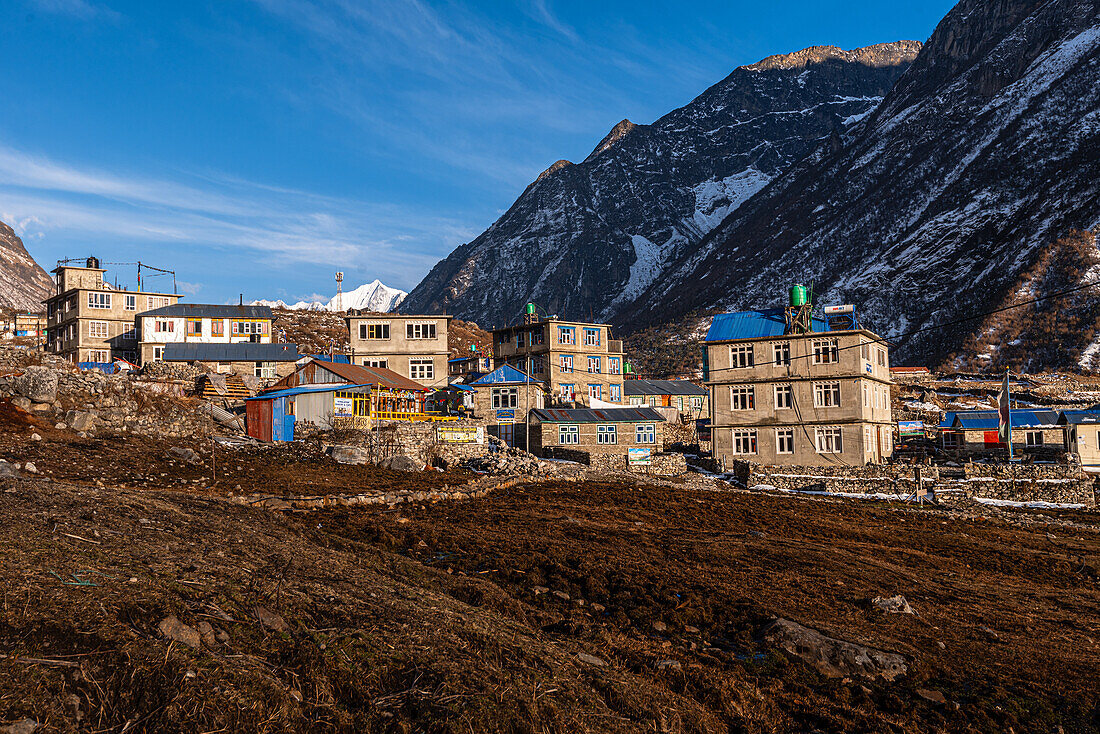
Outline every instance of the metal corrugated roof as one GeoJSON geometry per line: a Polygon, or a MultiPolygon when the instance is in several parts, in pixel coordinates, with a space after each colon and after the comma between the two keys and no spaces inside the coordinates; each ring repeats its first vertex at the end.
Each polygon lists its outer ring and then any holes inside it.
{"type": "MultiPolygon", "coordinates": [[[[1011,410],[1011,425],[1012,429],[1041,428],[1048,428],[1057,427],[1060,413],[1053,411],[1011,410]]],[[[990,431],[999,429],[999,414],[994,411],[957,412],[953,427],[968,430],[985,430],[990,431]]]]}
{"type": "Polygon", "coordinates": [[[272,310],[268,306],[201,304],[188,304],[178,303],[140,313],[139,316],[161,316],[203,318],[245,318],[272,319],[272,310]]]}
{"type": "Polygon", "coordinates": [[[318,362],[316,364],[344,379],[350,383],[361,384],[373,384],[393,389],[423,392],[429,392],[430,389],[389,369],[385,368],[362,365],[345,364],[337,362],[318,362]]]}
{"type": "Polygon", "coordinates": [[[1062,411],[1059,420],[1059,424],[1095,424],[1100,423],[1100,409],[1091,409],[1087,410],[1080,410],[1062,411]]]}
{"type": "Polygon", "coordinates": [[[698,396],[707,394],[706,389],[687,380],[654,380],[633,379],[624,381],[624,391],[627,396],[654,395],[689,395],[698,396]]]}
{"type": "Polygon", "coordinates": [[[953,426],[957,413],[955,412],[946,412],[942,417],[939,426],[941,428],[948,428],[953,426]]]}
{"type": "Polygon", "coordinates": [[[293,388],[288,388],[259,394],[246,400],[252,401],[257,400],[267,400],[297,395],[307,393],[312,393],[346,391],[356,391],[365,388],[369,389],[373,386],[369,384],[357,385],[341,384],[334,383],[322,385],[309,385],[293,388]]]}
{"type": "MultiPolygon", "coordinates": [[[[704,341],[715,342],[760,338],[772,338],[784,336],[786,331],[785,309],[765,309],[719,314],[713,317],[712,324],[704,341]]],[[[828,323],[814,316],[812,326],[815,332],[829,332],[828,323]]]]}
{"type": "Polygon", "coordinates": [[[277,362],[296,361],[300,358],[297,345],[281,343],[260,343],[243,342],[239,343],[169,343],[165,345],[163,360],[167,362],[191,362],[195,361],[206,362],[277,362]]]}
{"type": "Polygon", "coordinates": [[[522,384],[539,382],[521,371],[509,365],[506,364],[470,383],[475,386],[499,384],[513,384],[517,383],[522,384]]]}
{"type": "Polygon", "coordinates": [[[610,409],[536,409],[530,411],[533,418],[540,421],[550,423],[600,423],[665,421],[664,417],[657,411],[650,407],[625,407],[610,409]]]}

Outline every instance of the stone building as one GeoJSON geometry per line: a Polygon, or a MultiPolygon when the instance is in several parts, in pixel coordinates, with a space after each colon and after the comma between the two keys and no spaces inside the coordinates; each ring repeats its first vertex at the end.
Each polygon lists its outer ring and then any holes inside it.
{"type": "Polygon", "coordinates": [[[109,362],[119,358],[135,363],[138,359],[138,338],[134,319],[141,313],[176,304],[181,296],[177,294],[154,293],[116,289],[103,280],[104,271],[95,258],[88,258],[85,267],[64,265],[55,269],[56,285],[54,293],[45,301],[47,313],[46,351],[73,362],[109,362]]]}
{"type": "Polygon", "coordinates": [[[710,419],[709,393],[707,389],[688,380],[663,380],[629,379],[624,382],[624,391],[629,404],[633,406],[647,405],[656,408],[674,409],[677,416],[686,419],[701,420],[710,419]]]}
{"type": "Polygon", "coordinates": [[[530,314],[523,324],[493,330],[493,350],[495,366],[509,365],[541,382],[551,404],[562,406],[588,404],[593,400],[617,404],[623,404],[624,359],[622,341],[612,339],[609,325],[562,321],[554,317],[542,319],[530,314]]]}
{"type": "MultiPolygon", "coordinates": [[[[941,444],[945,451],[962,456],[970,456],[987,453],[1000,456],[1007,456],[1007,445],[1001,442],[999,433],[1000,417],[998,411],[965,411],[946,413],[941,420],[940,427],[941,444]]],[[[1015,455],[1033,454],[1059,456],[1067,451],[1065,424],[1061,424],[1059,411],[1014,410],[1010,412],[1011,418],[1013,451],[1015,455]]]]}
{"type": "Polygon", "coordinates": [[[1076,454],[1084,471],[1091,473],[1100,473],[1100,409],[1095,407],[1089,410],[1072,410],[1062,411],[1058,420],[1059,424],[1064,427],[1067,451],[1076,454]]]}
{"type": "Polygon", "coordinates": [[[265,344],[272,342],[272,312],[269,306],[194,304],[178,303],[140,313],[136,318],[140,364],[162,359],[168,344],[221,345],[248,343],[265,344]]]}
{"type": "Polygon", "coordinates": [[[663,449],[664,419],[655,409],[648,407],[605,409],[533,409],[530,415],[530,451],[539,456],[550,458],[590,458],[594,455],[626,455],[632,450],[640,450],[643,455],[658,453],[663,449]]]}
{"type": "Polygon", "coordinates": [[[543,384],[508,365],[503,365],[497,369],[471,382],[469,386],[476,390],[474,416],[486,421],[490,434],[501,439],[509,446],[523,448],[527,447],[528,417],[531,411],[542,408],[544,404],[543,384]]]}
{"type": "Polygon", "coordinates": [[[882,462],[893,454],[893,431],[888,347],[876,334],[861,328],[833,330],[827,322],[811,317],[808,307],[722,314],[715,316],[705,341],[705,370],[713,417],[713,453],[720,463],[738,460],[777,465],[859,465],[882,462]]]}
{"type": "Polygon", "coordinates": [[[445,387],[448,383],[448,329],[451,315],[404,315],[349,311],[346,321],[349,330],[350,356],[352,364],[389,369],[426,387],[445,387]]]}
{"type": "Polygon", "coordinates": [[[261,378],[264,384],[270,384],[294,372],[300,357],[296,345],[281,343],[255,343],[246,342],[226,344],[206,343],[166,343],[161,359],[166,363],[200,364],[211,372],[261,378]]]}

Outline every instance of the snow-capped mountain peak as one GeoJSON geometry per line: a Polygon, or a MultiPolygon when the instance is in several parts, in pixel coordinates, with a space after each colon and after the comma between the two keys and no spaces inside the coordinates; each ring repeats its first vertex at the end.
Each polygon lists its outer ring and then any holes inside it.
{"type": "Polygon", "coordinates": [[[406,292],[385,285],[376,279],[362,286],[334,297],[328,301],[300,301],[291,305],[281,300],[255,300],[250,305],[264,305],[278,309],[324,311],[345,311],[353,309],[387,313],[395,310],[407,296],[406,292]]]}

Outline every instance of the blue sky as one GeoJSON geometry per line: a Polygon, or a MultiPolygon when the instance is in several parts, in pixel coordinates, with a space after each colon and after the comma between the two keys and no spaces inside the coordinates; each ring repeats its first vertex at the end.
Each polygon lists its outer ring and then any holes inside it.
{"type": "MultiPolygon", "coordinates": [[[[621,118],[645,124],[691,99],[740,65],[817,44],[849,48],[903,39],[925,40],[953,3],[940,0],[906,3],[856,0],[683,2],[535,0],[459,3],[406,0],[188,0],[172,2],[105,0],[3,0],[6,21],[0,26],[0,218],[17,229],[33,256],[49,270],[60,259],[95,254],[107,262],[141,261],[177,271],[182,290],[195,302],[227,302],[243,291],[247,299],[331,296],[335,269],[343,269],[348,287],[375,279],[408,290],[454,247],[473,238],[500,216],[537,174],[558,159],[581,160],[621,118]]],[[[132,283],[133,268],[118,266],[117,277],[132,283]]]]}

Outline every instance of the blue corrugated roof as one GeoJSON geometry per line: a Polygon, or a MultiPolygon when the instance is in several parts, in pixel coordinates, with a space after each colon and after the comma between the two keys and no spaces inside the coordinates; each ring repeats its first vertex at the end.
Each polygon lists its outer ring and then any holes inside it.
{"type": "Polygon", "coordinates": [[[251,362],[255,361],[276,362],[293,362],[299,359],[297,344],[275,343],[253,343],[249,342],[227,343],[166,343],[163,355],[164,362],[251,362]]]}
{"type": "MultiPolygon", "coordinates": [[[[1060,414],[1056,411],[1011,410],[1011,425],[1013,429],[1041,428],[1057,426],[1060,414]]],[[[999,429],[999,414],[994,411],[957,412],[953,427],[968,430],[983,430],[990,431],[999,429]]]]}
{"type": "MultiPolygon", "coordinates": [[[[786,332],[785,309],[766,309],[719,314],[713,317],[712,323],[705,340],[707,342],[715,342],[746,339],[782,337],[786,332]]],[[[823,320],[815,317],[812,321],[813,331],[818,332],[825,332],[829,330],[828,324],[823,320]]]]}
{"type": "Polygon", "coordinates": [[[942,417],[939,426],[941,428],[948,428],[953,426],[957,413],[955,412],[946,412],[942,417]]]}
{"type": "Polygon", "coordinates": [[[321,385],[310,385],[273,391],[260,394],[246,400],[266,400],[297,395],[307,393],[347,391],[362,388],[369,388],[373,386],[366,384],[353,385],[342,383],[329,383],[321,385]]]}
{"type": "Polygon", "coordinates": [[[1087,410],[1081,410],[1063,411],[1059,419],[1059,423],[1064,424],[1093,424],[1100,423],[1100,410],[1096,409],[1091,409],[1087,410]]]}
{"type": "Polygon", "coordinates": [[[350,359],[348,355],[344,354],[329,355],[317,354],[308,356],[317,361],[344,364],[350,364],[350,359]]]}
{"type": "Polygon", "coordinates": [[[509,365],[505,364],[493,371],[479,378],[470,384],[475,386],[496,384],[533,383],[538,381],[528,376],[519,370],[509,365]]]}

